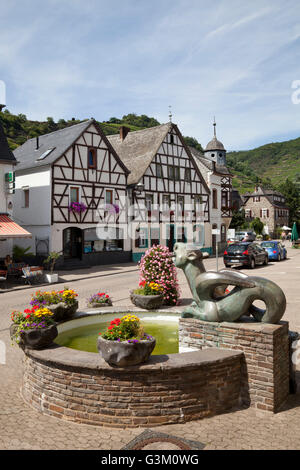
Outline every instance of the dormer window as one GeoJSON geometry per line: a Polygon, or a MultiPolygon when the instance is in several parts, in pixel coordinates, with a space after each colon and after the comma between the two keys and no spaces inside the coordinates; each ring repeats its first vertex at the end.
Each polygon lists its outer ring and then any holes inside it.
{"type": "Polygon", "coordinates": [[[92,148],[91,147],[88,151],[88,168],[92,169],[96,169],[97,167],[97,153],[96,149],[92,148]]]}
{"type": "Polygon", "coordinates": [[[174,144],[174,135],[172,134],[170,134],[170,143],[173,144],[174,144]]]}

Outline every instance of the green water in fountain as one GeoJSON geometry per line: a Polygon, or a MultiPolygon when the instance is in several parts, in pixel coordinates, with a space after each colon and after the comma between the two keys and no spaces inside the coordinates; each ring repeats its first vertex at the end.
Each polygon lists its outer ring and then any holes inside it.
{"type": "MultiPolygon", "coordinates": [[[[101,322],[95,324],[82,326],[60,333],[55,340],[55,343],[66,347],[89,352],[98,352],[97,347],[97,339],[100,332],[103,333],[107,327],[107,322],[101,322]]],[[[141,320],[145,331],[150,335],[156,337],[156,346],[152,354],[156,355],[178,353],[179,351],[178,328],[178,323],[175,321],[169,321],[165,320],[161,322],[153,320],[145,321],[141,320]]]]}

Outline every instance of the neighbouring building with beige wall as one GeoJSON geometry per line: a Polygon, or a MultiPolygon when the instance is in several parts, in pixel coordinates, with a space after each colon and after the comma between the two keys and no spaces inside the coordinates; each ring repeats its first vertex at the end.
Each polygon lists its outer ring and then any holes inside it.
{"type": "Polygon", "coordinates": [[[289,218],[289,209],[286,205],[284,196],[280,193],[271,189],[265,189],[257,185],[253,193],[247,193],[243,195],[244,203],[243,207],[245,211],[245,216],[246,220],[251,221],[258,217],[263,222],[265,227],[264,231],[269,234],[272,238],[276,237],[276,230],[287,224],[288,226],[289,218]]]}

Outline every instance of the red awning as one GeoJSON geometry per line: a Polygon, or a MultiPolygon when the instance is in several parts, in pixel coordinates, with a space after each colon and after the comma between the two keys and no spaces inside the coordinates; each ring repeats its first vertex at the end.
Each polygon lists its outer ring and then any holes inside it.
{"type": "Polygon", "coordinates": [[[7,215],[1,214],[0,215],[0,239],[13,238],[32,238],[32,234],[27,231],[10,219],[7,215]]]}

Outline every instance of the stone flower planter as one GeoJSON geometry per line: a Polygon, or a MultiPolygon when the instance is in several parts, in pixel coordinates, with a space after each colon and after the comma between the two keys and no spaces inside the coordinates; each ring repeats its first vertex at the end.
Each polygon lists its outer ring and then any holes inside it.
{"type": "Polygon", "coordinates": [[[150,310],[156,309],[162,306],[164,298],[163,295],[143,295],[135,294],[132,290],[130,293],[130,297],[131,301],[134,305],[143,309],[150,310]]]}
{"type": "Polygon", "coordinates": [[[90,308],[100,308],[108,306],[112,306],[113,305],[111,299],[108,299],[108,301],[101,303],[92,303],[87,306],[90,308]]]}
{"type": "Polygon", "coordinates": [[[71,306],[63,302],[57,303],[59,304],[53,304],[46,307],[54,314],[51,318],[55,321],[57,322],[66,320],[70,318],[77,311],[78,307],[78,301],[75,301],[71,306]]]}
{"type": "MultiPolygon", "coordinates": [[[[53,341],[56,337],[58,335],[58,331],[56,325],[51,325],[47,327],[39,329],[32,329],[26,330],[20,334],[20,342],[17,344],[21,347],[25,347],[29,349],[42,349],[46,348],[53,343],[53,341]]],[[[12,324],[10,327],[10,333],[12,340],[19,325],[12,324]]]]}
{"type": "Polygon", "coordinates": [[[123,367],[135,365],[146,362],[149,358],[156,344],[156,339],[152,337],[152,339],[146,340],[140,340],[136,343],[129,343],[126,341],[120,342],[111,340],[107,340],[99,336],[97,344],[98,350],[101,355],[105,361],[109,364],[113,366],[123,367]]]}

